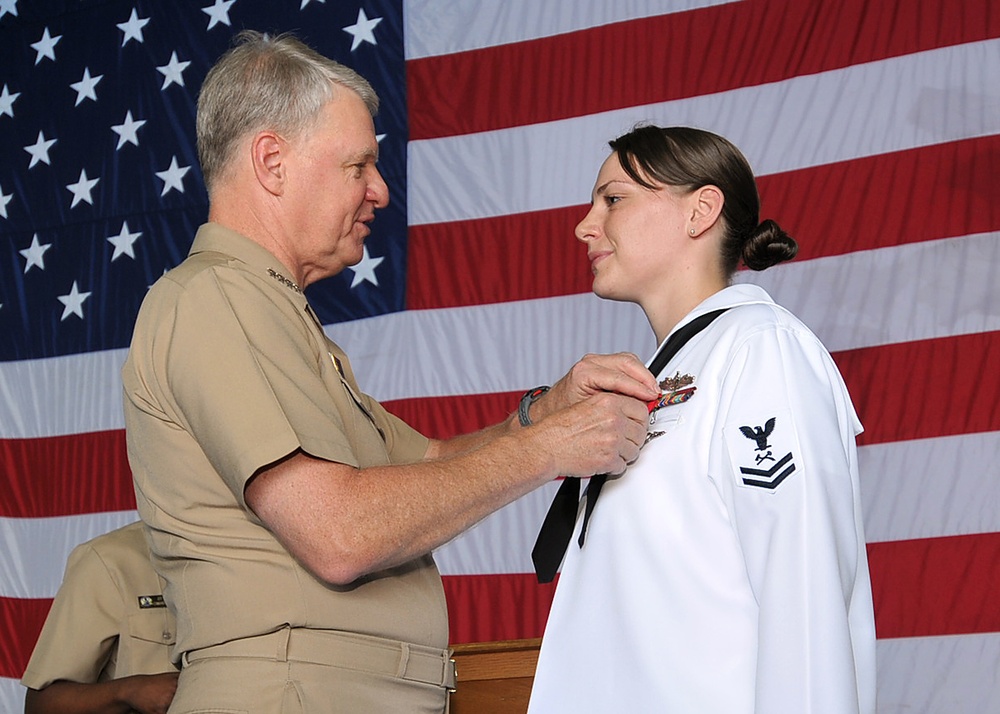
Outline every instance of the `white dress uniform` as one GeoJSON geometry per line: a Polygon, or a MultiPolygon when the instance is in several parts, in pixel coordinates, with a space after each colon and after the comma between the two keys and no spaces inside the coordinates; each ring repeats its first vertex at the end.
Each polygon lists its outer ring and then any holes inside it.
{"type": "Polygon", "coordinates": [[[689,341],[658,376],[676,397],[650,415],[649,441],[622,478],[607,481],[591,518],[583,548],[571,541],[547,624],[531,696],[529,714],[620,712],[704,714],[872,714],[875,710],[875,635],[872,599],[863,530],[855,437],[862,429],[843,381],[828,351],[804,325],[757,286],[741,285],[726,288],[699,305],[680,324],[717,308],[732,307],[689,341]]]}

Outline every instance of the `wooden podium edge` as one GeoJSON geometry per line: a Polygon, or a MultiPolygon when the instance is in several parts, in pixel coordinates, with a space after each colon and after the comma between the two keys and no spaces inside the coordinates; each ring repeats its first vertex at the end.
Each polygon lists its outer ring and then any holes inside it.
{"type": "Polygon", "coordinates": [[[477,681],[526,677],[533,678],[537,662],[541,638],[478,643],[469,643],[452,645],[456,664],[458,681],[477,681]]]}

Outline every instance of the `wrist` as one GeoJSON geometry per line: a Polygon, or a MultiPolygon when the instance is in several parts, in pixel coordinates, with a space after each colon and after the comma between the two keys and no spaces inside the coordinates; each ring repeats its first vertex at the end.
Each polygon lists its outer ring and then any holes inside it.
{"type": "Polygon", "coordinates": [[[549,391],[550,387],[546,385],[542,385],[534,388],[524,393],[520,400],[517,413],[519,424],[523,427],[531,426],[533,423],[530,417],[530,409],[531,405],[549,391]]]}

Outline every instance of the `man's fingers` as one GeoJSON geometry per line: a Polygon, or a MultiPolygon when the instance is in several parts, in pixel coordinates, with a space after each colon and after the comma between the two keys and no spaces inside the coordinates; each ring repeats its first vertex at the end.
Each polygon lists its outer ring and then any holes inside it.
{"type": "Polygon", "coordinates": [[[629,352],[603,356],[607,358],[605,368],[608,372],[606,379],[617,388],[604,391],[614,391],[641,399],[648,399],[659,391],[655,377],[639,359],[636,355],[629,352]]]}
{"type": "Polygon", "coordinates": [[[635,355],[630,353],[618,353],[614,354],[586,354],[555,387],[555,391],[562,391],[567,405],[601,392],[613,392],[643,400],[649,400],[659,392],[655,378],[635,355]]]}

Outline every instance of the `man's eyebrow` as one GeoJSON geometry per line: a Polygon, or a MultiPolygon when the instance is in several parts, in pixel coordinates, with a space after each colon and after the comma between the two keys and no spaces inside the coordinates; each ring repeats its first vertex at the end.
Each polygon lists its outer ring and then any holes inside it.
{"type": "Polygon", "coordinates": [[[347,164],[349,165],[370,160],[377,162],[379,153],[377,147],[375,148],[366,148],[352,155],[348,159],[347,164]]]}

